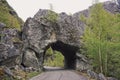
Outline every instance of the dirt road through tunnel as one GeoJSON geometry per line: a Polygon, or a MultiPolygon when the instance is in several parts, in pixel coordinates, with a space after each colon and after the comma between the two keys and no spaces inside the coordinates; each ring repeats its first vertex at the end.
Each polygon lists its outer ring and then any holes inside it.
{"type": "Polygon", "coordinates": [[[51,71],[45,72],[41,74],[30,79],[31,80],[90,80],[84,76],[78,74],[73,71],[67,70],[60,70],[58,71],[51,71]]]}

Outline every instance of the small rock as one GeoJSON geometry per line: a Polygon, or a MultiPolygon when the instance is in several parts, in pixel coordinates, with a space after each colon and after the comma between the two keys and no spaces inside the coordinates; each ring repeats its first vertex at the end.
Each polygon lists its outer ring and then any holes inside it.
{"type": "Polygon", "coordinates": [[[3,68],[4,72],[4,73],[10,77],[14,77],[14,75],[9,68],[4,66],[3,68]]]}
{"type": "Polygon", "coordinates": [[[101,73],[99,73],[98,77],[99,75],[99,80],[107,80],[105,76],[101,73]]]}
{"type": "Polygon", "coordinates": [[[9,13],[12,15],[16,15],[16,12],[14,10],[10,10],[9,13]]]}
{"type": "Polygon", "coordinates": [[[107,77],[107,80],[119,80],[113,77],[107,77]]]}
{"type": "Polygon", "coordinates": [[[6,25],[5,24],[0,22],[0,28],[4,28],[6,25]]]}
{"type": "Polygon", "coordinates": [[[93,72],[95,71],[87,70],[87,73],[89,77],[93,79],[98,80],[98,76],[97,73],[93,72]]]}
{"type": "Polygon", "coordinates": [[[23,78],[20,76],[16,76],[17,79],[20,80],[23,78]]]}

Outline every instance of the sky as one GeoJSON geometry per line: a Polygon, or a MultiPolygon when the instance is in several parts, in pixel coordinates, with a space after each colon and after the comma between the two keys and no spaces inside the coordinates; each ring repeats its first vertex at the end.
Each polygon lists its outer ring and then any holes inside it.
{"type": "MultiPolygon", "coordinates": [[[[53,8],[54,11],[58,13],[65,12],[68,14],[72,14],[79,11],[86,9],[91,5],[93,0],[7,0],[10,5],[14,8],[19,16],[20,17],[25,21],[28,17],[32,17],[37,13],[39,9],[50,9],[50,4],[52,4],[53,8]]],[[[101,2],[107,1],[109,0],[98,0],[101,2]]]]}

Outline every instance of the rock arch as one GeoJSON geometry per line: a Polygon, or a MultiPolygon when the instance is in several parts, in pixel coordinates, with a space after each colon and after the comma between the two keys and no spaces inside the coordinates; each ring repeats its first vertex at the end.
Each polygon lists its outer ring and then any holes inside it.
{"type": "MultiPolygon", "coordinates": [[[[56,22],[52,22],[46,19],[47,14],[48,16],[49,11],[47,10],[39,10],[39,12],[32,18],[28,18],[23,28],[22,38],[24,43],[23,52],[23,54],[35,55],[33,59],[33,57],[29,59],[28,58],[28,63],[29,61],[31,65],[24,64],[26,63],[23,61],[21,61],[25,63],[21,63],[25,66],[29,66],[38,68],[38,65],[41,70],[43,67],[44,55],[45,51],[49,45],[51,46],[53,50],[55,50],[59,51],[64,55],[65,59],[65,68],[74,69],[78,68],[76,67],[80,67],[84,63],[84,65],[88,64],[84,62],[84,60],[84,59],[77,55],[80,48],[80,37],[83,33],[83,26],[80,26],[79,19],[80,18],[76,19],[76,17],[72,16],[68,16],[68,15],[64,13],[58,14],[58,16],[56,22]],[[33,61],[36,60],[37,57],[37,61],[34,61],[37,63],[38,60],[38,64],[37,64],[33,66],[31,60],[34,59],[33,61]],[[28,50],[27,48],[31,49],[33,51],[26,51],[28,50]],[[83,63],[81,64],[79,63],[83,60],[83,63]]],[[[23,56],[23,58],[27,58],[27,56],[23,56]]],[[[83,65],[82,68],[84,67],[83,65]]]]}
{"type": "Polygon", "coordinates": [[[75,69],[76,67],[76,52],[78,49],[78,48],[64,43],[60,41],[58,41],[56,42],[51,44],[52,49],[55,50],[60,51],[63,55],[65,60],[65,64],[64,64],[66,69],[75,69]]]}
{"type": "MultiPolygon", "coordinates": [[[[57,51],[61,52],[61,53],[64,57],[65,62],[64,63],[64,68],[67,69],[76,69],[76,50],[77,52],[79,48],[77,48],[77,47],[66,44],[60,41],[56,41],[56,42],[49,44],[49,46],[47,46],[46,51],[50,45],[52,49],[57,51]]],[[[45,54],[45,53],[44,52],[44,54],[45,54]]]]}

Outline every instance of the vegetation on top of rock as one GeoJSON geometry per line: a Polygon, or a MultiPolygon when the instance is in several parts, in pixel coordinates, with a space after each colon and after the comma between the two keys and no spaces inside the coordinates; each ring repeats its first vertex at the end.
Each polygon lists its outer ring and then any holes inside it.
{"type": "Polygon", "coordinates": [[[5,23],[7,28],[15,28],[19,30],[21,30],[21,26],[23,23],[23,22],[18,16],[14,10],[10,7],[6,0],[0,0],[0,22],[5,23]]]}
{"type": "Polygon", "coordinates": [[[48,11],[48,13],[46,17],[47,20],[54,23],[56,22],[58,18],[58,14],[57,14],[52,11],[48,11]]]}
{"type": "Polygon", "coordinates": [[[53,11],[53,5],[51,4],[49,4],[50,8],[50,10],[49,10],[47,15],[46,18],[48,21],[55,23],[56,22],[58,18],[58,14],[53,11]]]}

